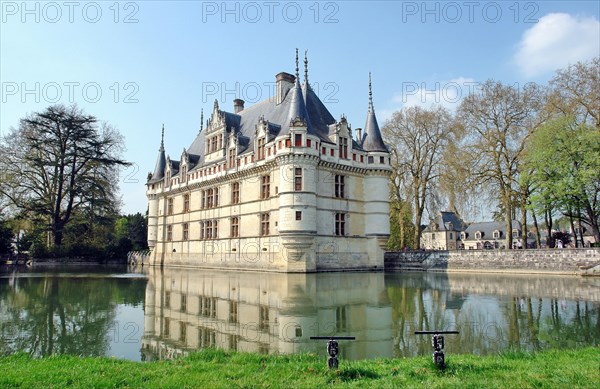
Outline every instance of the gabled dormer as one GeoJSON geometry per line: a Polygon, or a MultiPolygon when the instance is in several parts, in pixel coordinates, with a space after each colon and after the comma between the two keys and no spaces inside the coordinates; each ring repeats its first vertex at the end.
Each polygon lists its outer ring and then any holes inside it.
{"type": "Polygon", "coordinates": [[[224,156],[224,144],[226,128],[226,122],[225,113],[219,110],[218,101],[215,99],[212,113],[207,126],[205,134],[205,150],[206,160],[209,161],[224,156]]]}
{"type": "Polygon", "coordinates": [[[180,182],[183,183],[187,182],[187,174],[189,170],[190,164],[189,155],[184,147],[181,157],[180,162],[180,167],[179,172],[180,182]]]}
{"type": "Polygon", "coordinates": [[[336,144],[338,149],[338,155],[340,159],[348,159],[351,153],[352,145],[352,137],[351,128],[349,123],[343,114],[339,122],[335,126],[330,128],[335,130],[333,133],[330,133],[330,140],[336,144]]]}

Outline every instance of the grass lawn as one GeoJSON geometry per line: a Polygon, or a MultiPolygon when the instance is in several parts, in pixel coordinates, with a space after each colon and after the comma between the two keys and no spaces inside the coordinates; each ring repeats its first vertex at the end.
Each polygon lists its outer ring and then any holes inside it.
{"type": "Polygon", "coordinates": [[[55,356],[33,360],[24,353],[0,358],[0,388],[25,387],[142,387],[179,388],[190,387],[213,388],[252,387],[292,388],[357,387],[389,388],[396,387],[523,388],[600,388],[600,347],[590,347],[576,350],[552,350],[535,353],[509,352],[494,356],[446,355],[447,367],[445,371],[438,371],[433,364],[430,357],[352,361],[341,360],[339,371],[326,369],[326,360],[310,354],[294,355],[266,355],[228,352],[210,349],[201,351],[184,358],[168,361],[134,362],[109,358],[81,358],[73,356],[55,356]]]}

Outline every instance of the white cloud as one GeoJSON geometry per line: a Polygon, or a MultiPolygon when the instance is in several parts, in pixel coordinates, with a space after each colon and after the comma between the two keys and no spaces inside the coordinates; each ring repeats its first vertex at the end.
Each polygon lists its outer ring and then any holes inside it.
{"type": "Polygon", "coordinates": [[[516,63],[524,75],[528,77],[538,76],[562,68],[579,61],[583,61],[600,55],[600,21],[592,17],[576,17],[566,13],[551,13],[540,18],[538,23],[524,33],[514,57],[516,63]]]}
{"type": "Polygon", "coordinates": [[[453,111],[457,108],[463,98],[469,94],[478,91],[479,84],[473,78],[460,77],[446,81],[426,82],[403,82],[401,91],[395,94],[388,106],[391,108],[378,111],[378,116],[386,119],[391,117],[393,112],[405,107],[418,106],[425,108],[429,108],[434,105],[441,106],[453,111]]]}

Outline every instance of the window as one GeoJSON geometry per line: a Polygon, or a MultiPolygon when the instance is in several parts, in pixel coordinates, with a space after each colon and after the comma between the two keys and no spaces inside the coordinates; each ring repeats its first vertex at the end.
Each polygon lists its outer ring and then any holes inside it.
{"type": "Polygon", "coordinates": [[[339,156],[340,158],[347,159],[348,142],[348,138],[340,138],[339,141],[339,156]]]}
{"type": "Polygon", "coordinates": [[[183,211],[187,213],[190,209],[189,210],[189,205],[190,195],[188,194],[184,194],[183,199],[183,211]]]}
{"type": "Polygon", "coordinates": [[[187,296],[186,294],[182,294],[180,304],[181,312],[186,312],[187,310],[187,296]]]}
{"type": "Polygon", "coordinates": [[[231,228],[230,235],[232,238],[236,238],[239,237],[239,221],[238,217],[234,217],[232,218],[231,219],[231,228]]]}
{"type": "Polygon", "coordinates": [[[360,157],[360,162],[363,163],[364,163],[364,157],[362,154],[360,157]]]}
{"type": "Polygon", "coordinates": [[[336,213],[335,218],[335,235],[340,236],[345,236],[345,214],[343,213],[336,213]]]}
{"type": "Polygon", "coordinates": [[[311,147],[312,143],[310,139],[307,139],[306,142],[306,147],[309,148],[311,147]]]}
{"type": "Polygon", "coordinates": [[[219,188],[215,188],[214,191],[214,205],[216,208],[219,204],[219,188]]]}
{"type": "Polygon", "coordinates": [[[326,153],[326,147],[322,147],[322,154],[325,155],[326,153]]]}
{"type": "Polygon", "coordinates": [[[385,162],[385,158],[382,156],[380,156],[380,164],[384,164],[385,162]]]}
{"type": "Polygon", "coordinates": [[[260,160],[265,158],[265,138],[261,138],[259,139],[258,140],[258,154],[257,159],[260,160]]]}
{"type": "Polygon", "coordinates": [[[212,235],[213,239],[217,239],[218,237],[218,220],[214,220],[213,223],[213,231],[212,235]]]}
{"type": "Polygon", "coordinates": [[[261,214],[261,225],[260,234],[261,236],[265,236],[269,235],[269,222],[270,216],[268,213],[265,213],[261,214]]]}
{"type": "Polygon", "coordinates": [[[212,138],[211,147],[212,145],[211,149],[211,152],[213,152],[217,150],[217,138],[216,136],[212,138]]]}
{"type": "Polygon", "coordinates": [[[518,238],[519,236],[519,231],[516,229],[515,228],[512,232],[512,237],[514,238],[518,238]]]}
{"type": "Polygon", "coordinates": [[[347,328],[347,313],[345,305],[344,307],[337,307],[336,310],[336,332],[345,332],[347,328]]]}
{"type": "Polygon", "coordinates": [[[259,308],[259,329],[263,331],[265,331],[269,330],[269,307],[264,305],[260,305],[259,308]]]}
{"type": "Polygon", "coordinates": [[[229,322],[233,323],[237,323],[238,321],[238,303],[234,301],[230,301],[229,304],[229,322]]]}
{"type": "Polygon", "coordinates": [[[181,180],[182,182],[186,182],[187,180],[187,168],[188,167],[184,166],[181,171],[180,174],[181,180]]]}
{"type": "Polygon", "coordinates": [[[461,239],[464,240],[466,239],[466,234],[465,232],[461,232],[461,239]]]}
{"type": "Polygon", "coordinates": [[[232,194],[231,196],[232,200],[232,204],[236,204],[240,202],[240,184],[239,182],[236,182],[232,183],[232,194]]]}
{"type": "Polygon", "coordinates": [[[302,168],[295,168],[294,171],[294,190],[297,191],[301,191],[302,189],[302,168]]]}
{"type": "Polygon", "coordinates": [[[479,231],[478,231],[476,232],[475,233],[475,239],[481,239],[482,235],[483,234],[479,231]]]}
{"type": "Polygon", "coordinates": [[[453,238],[453,234],[454,233],[450,232],[449,237],[450,240],[454,239],[453,238]]]}
{"type": "Polygon", "coordinates": [[[205,222],[206,229],[205,234],[205,238],[208,239],[212,239],[212,221],[209,221],[205,222]]]}
{"type": "Polygon", "coordinates": [[[168,215],[172,215],[173,213],[173,198],[169,198],[167,201],[167,213],[168,215]]]}
{"type": "Polygon", "coordinates": [[[211,188],[206,191],[206,208],[212,208],[213,206],[213,189],[211,188]]]}
{"type": "Polygon", "coordinates": [[[187,241],[189,237],[189,225],[188,223],[184,223],[182,227],[183,233],[182,231],[182,236],[184,241],[187,241]]]}
{"type": "Polygon", "coordinates": [[[369,156],[368,159],[368,164],[373,164],[374,162],[374,158],[373,156],[369,156]]]}
{"type": "Polygon", "coordinates": [[[500,235],[500,231],[499,230],[495,230],[493,233],[493,238],[495,239],[499,239],[501,234],[500,235]]]}
{"type": "Polygon", "coordinates": [[[266,175],[261,177],[261,199],[268,199],[270,196],[270,175],[266,175]]]}
{"type": "Polygon", "coordinates": [[[334,148],[330,149],[330,155],[333,156],[334,156],[334,149],[332,149],[334,148]]]}
{"type": "Polygon", "coordinates": [[[200,223],[200,239],[202,240],[206,239],[206,223],[202,221],[200,223]]]}
{"type": "Polygon", "coordinates": [[[168,291],[165,292],[164,301],[164,305],[166,308],[170,308],[170,301],[171,293],[168,291]]]}
{"type": "Polygon", "coordinates": [[[285,140],[285,146],[286,148],[290,148],[291,146],[291,141],[289,138],[285,140]]]}
{"type": "Polygon", "coordinates": [[[223,140],[223,134],[221,134],[220,136],[219,134],[218,143],[218,149],[221,149],[222,148],[223,140]]]}
{"type": "Polygon", "coordinates": [[[301,147],[302,145],[302,135],[300,134],[295,134],[294,139],[294,143],[296,147],[301,147]]]}
{"type": "Polygon", "coordinates": [[[235,149],[231,149],[230,151],[229,149],[229,168],[231,169],[235,167],[235,154],[236,150],[235,149]]]}
{"type": "Polygon", "coordinates": [[[298,220],[302,220],[302,212],[300,211],[296,211],[295,214],[295,220],[300,221],[298,220]]]}
{"type": "Polygon", "coordinates": [[[345,176],[339,175],[335,175],[334,194],[335,197],[340,198],[344,198],[345,196],[344,194],[345,190],[344,185],[345,187],[345,176]]]}
{"type": "Polygon", "coordinates": [[[167,229],[166,236],[167,241],[172,241],[172,225],[167,225],[167,229]]]}

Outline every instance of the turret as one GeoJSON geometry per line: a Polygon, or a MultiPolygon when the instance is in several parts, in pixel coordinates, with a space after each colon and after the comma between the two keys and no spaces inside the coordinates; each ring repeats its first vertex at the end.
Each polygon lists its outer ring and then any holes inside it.
{"type": "Polygon", "coordinates": [[[365,208],[365,235],[371,239],[368,249],[371,258],[381,258],[390,233],[389,212],[389,176],[391,169],[389,162],[389,152],[382,138],[373,106],[371,76],[369,73],[369,106],[363,136],[362,147],[367,153],[367,167],[370,171],[364,180],[365,208]]]}
{"type": "Polygon", "coordinates": [[[162,180],[164,177],[164,173],[166,165],[166,162],[164,146],[164,125],[162,126],[161,141],[159,149],[159,153],[154,171],[147,184],[148,212],[148,245],[151,249],[156,245],[158,229],[158,216],[159,200],[157,196],[157,193],[162,186],[162,180]]]}

